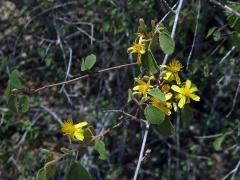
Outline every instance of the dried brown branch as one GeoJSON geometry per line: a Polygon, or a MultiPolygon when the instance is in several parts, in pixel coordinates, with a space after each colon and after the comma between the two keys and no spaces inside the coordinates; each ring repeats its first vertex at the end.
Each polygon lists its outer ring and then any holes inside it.
{"type": "MultiPolygon", "coordinates": [[[[39,93],[38,92],[43,90],[49,88],[62,85],[67,84],[69,84],[83,79],[87,78],[91,76],[91,74],[88,74],[78,77],[65,81],[61,82],[48,85],[35,89],[31,90],[31,92],[35,93],[39,93]]],[[[131,63],[129,64],[125,64],[112,67],[104,69],[99,70],[93,73],[95,73],[95,74],[107,72],[114,70],[123,68],[131,66],[137,65],[137,63],[131,63]]]]}

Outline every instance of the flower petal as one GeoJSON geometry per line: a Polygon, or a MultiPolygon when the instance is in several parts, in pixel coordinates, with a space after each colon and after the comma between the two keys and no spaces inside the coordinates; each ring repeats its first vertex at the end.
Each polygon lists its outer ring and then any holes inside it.
{"type": "Polygon", "coordinates": [[[171,89],[179,93],[181,93],[181,88],[175,85],[173,85],[172,84],[171,89]]]}
{"type": "Polygon", "coordinates": [[[134,91],[138,91],[139,90],[141,86],[139,85],[138,85],[134,87],[133,88],[134,91]]]}
{"type": "Polygon", "coordinates": [[[170,99],[172,99],[170,98],[174,95],[172,93],[168,93],[164,95],[166,96],[165,97],[166,101],[170,99]]]}
{"type": "MultiPolygon", "coordinates": [[[[138,53],[137,58],[137,64],[141,64],[141,53],[138,53]]],[[[145,54],[145,51],[144,52],[145,54]]]]}
{"type": "Polygon", "coordinates": [[[180,100],[178,104],[179,108],[182,108],[186,102],[186,97],[184,95],[180,100]]]}
{"type": "Polygon", "coordinates": [[[175,79],[177,83],[177,84],[181,84],[181,81],[179,76],[178,73],[174,73],[175,79]]]}
{"type": "Polygon", "coordinates": [[[84,122],[80,122],[80,123],[74,125],[75,127],[80,128],[87,125],[89,123],[85,121],[84,122]]]}
{"type": "Polygon", "coordinates": [[[134,48],[133,47],[129,47],[127,50],[128,53],[133,53],[134,52],[134,48]]]}
{"type": "Polygon", "coordinates": [[[175,112],[177,111],[177,107],[176,103],[173,102],[173,108],[175,112]]]}
{"type": "Polygon", "coordinates": [[[145,85],[147,83],[142,80],[137,78],[136,78],[135,81],[140,85],[145,85]]]}
{"type": "Polygon", "coordinates": [[[160,67],[161,67],[165,68],[169,66],[165,65],[160,65],[160,67]]]}
{"type": "Polygon", "coordinates": [[[81,128],[81,130],[75,132],[74,135],[77,140],[83,141],[84,139],[84,132],[81,128]]]}
{"type": "Polygon", "coordinates": [[[193,87],[191,88],[190,89],[191,94],[192,93],[198,91],[198,88],[197,87],[193,87]]]}
{"type": "Polygon", "coordinates": [[[190,94],[190,98],[194,100],[195,101],[200,101],[200,97],[194,94],[190,94]]]}
{"type": "Polygon", "coordinates": [[[187,80],[185,86],[186,87],[190,89],[191,87],[191,81],[189,80],[187,80]]]}
{"type": "Polygon", "coordinates": [[[163,77],[167,80],[171,79],[169,78],[174,74],[171,72],[167,71],[164,76],[166,77],[163,77]]]}

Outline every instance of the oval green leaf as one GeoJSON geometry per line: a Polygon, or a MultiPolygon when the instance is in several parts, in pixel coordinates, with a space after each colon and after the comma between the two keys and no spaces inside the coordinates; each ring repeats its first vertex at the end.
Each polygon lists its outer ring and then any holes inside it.
{"type": "Polygon", "coordinates": [[[25,87],[22,82],[20,78],[19,72],[17,70],[13,70],[15,71],[12,71],[10,75],[9,80],[11,86],[17,89],[21,89],[25,87]]]}
{"type": "Polygon", "coordinates": [[[145,71],[145,70],[151,74],[155,74],[159,72],[159,68],[155,59],[151,51],[147,51],[146,53],[142,55],[142,60],[141,67],[142,65],[142,70],[145,71]]]}
{"type": "Polygon", "coordinates": [[[109,152],[106,150],[104,142],[100,140],[97,140],[95,143],[95,148],[98,152],[100,154],[99,159],[106,160],[106,159],[109,155],[109,152]]]}
{"type": "Polygon", "coordinates": [[[13,112],[17,114],[18,112],[18,103],[16,95],[12,94],[11,94],[9,98],[7,104],[8,102],[8,108],[13,112]]]}
{"type": "Polygon", "coordinates": [[[158,126],[161,133],[162,134],[166,136],[170,136],[174,133],[175,129],[173,125],[169,119],[167,118],[158,126]]]}
{"type": "Polygon", "coordinates": [[[173,39],[171,38],[170,34],[166,33],[168,32],[162,31],[164,32],[160,32],[159,35],[159,43],[161,48],[164,53],[165,54],[169,55],[173,53],[175,48],[175,43],[173,39]]]}
{"type": "Polygon", "coordinates": [[[147,105],[147,106],[144,111],[145,116],[148,121],[152,124],[160,124],[164,121],[165,117],[165,114],[158,108],[151,105],[147,105]]]}
{"type": "Polygon", "coordinates": [[[152,89],[151,89],[148,94],[149,94],[154,97],[162,101],[166,101],[164,93],[162,93],[160,89],[156,88],[152,89]]]}
{"type": "Polygon", "coordinates": [[[28,96],[22,96],[19,101],[19,110],[24,113],[25,111],[26,113],[29,109],[29,105],[30,107],[29,103],[29,99],[28,96]]]}
{"type": "Polygon", "coordinates": [[[221,146],[225,138],[225,134],[223,134],[223,135],[214,140],[213,145],[214,149],[217,151],[219,151],[221,148],[221,146]]]}
{"type": "Polygon", "coordinates": [[[92,180],[92,178],[88,171],[79,163],[73,163],[70,168],[67,174],[67,180],[92,180]]]}
{"type": "Polygon", "coordinates": [[[89,70],[93,67],[96,62],[96,56],[93,54],[89,55],[85,58],[85,66],[87,70],[89,70]]]}

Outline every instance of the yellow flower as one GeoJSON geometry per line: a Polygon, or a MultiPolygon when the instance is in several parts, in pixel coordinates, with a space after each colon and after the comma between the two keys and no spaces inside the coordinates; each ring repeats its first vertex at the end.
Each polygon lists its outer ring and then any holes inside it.
{"type": "Polygon", "coordinates": [[[166,72],[164,74],[163,79],[170,81],[175,80],[176,80],[177,84],[180,84],[181,83],[180,78],[178,73],[180,72],[183,67],[181,63],[178,60],[174,59],[168,64],[170,65],[159,65],[162,67],[166,68],[166,72]]]}
{"type": "Polygon", "coordinates": [[[135,79],[135,81],[136,81],[138,85],[136,85],[133,89],[134,93],[133,91],[133,95],[135,94],[139,94],[143,96],[145,99],[147,96],[147,94],[150,89],[154,87],[150,84],[152,79],[154,79],[153,75],[152,77],[151,75],[148,79],[148,81],[146,82],[138,78],[135,79]]]}
{"type": "MultiPolygon", "coordinates": [[[[158,99],[154,97],[153,96],[150,100],[150,103],[154,106],[162,110],[165,114],[169,116],[170,114],[171,116],[171,110],[170,110],[172,107],[170,102],[165,102],[158,99]]],[[[172,95],[172,93],[169,93],[165,94],[165,99],[166,101],[170,99],[171,99],[172,95]]]]}
{"type": "Polygon", "coordinates": [[[142,35],[139,37],[139,41],[134,43],[131,47],[129,47],[127,51],[129,51],[127,52],[131,54],[133,53],[137,53],[137,64],[141,64],[141,57],[143,53],[144,55],[145,51],[145,44],[143,42],[143,37],[142,35]]]}
{"type": "Polygon", "coordinates": [[[172,85],[171,89],[177,92],[179,94],[175,97],[181,100],[178,103],[179,108],[182,108],[185,104],[190,103],[190,99],[194,100],[195,101],[200,101],[200,97],[194,94],[193,93],[197,91],[198,91],[197,87],[192,86],[192,84],[190,80],[188,80],[184,83],[186,84],[181,88],[175,85],[172,85]]]}
{"type": "Polygon", "coordinates": [[[62,133],[65,135],[69,135],[71,141],[72,140],[76,140],[74,139],[81,141],[85,140],[84,139],[84,132],[83,127],[87,125],[88,123],[86,121],[78,123],[79,124],[73,124],[73,120],[71,118],[70,120],[66,120],[62,125],[62,133]]]}

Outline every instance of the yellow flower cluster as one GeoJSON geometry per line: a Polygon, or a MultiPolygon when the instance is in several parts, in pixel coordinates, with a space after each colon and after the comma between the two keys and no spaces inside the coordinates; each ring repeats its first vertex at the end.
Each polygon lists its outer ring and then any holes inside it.
{"type": "Polygon", "coordinates": [[[64,135],[68,135],[70,139],[70,141],[75,140],[83,141],[84,139],[84,131],[83,127],[87,125],[88,123],[86,121],[75,124],[74,124],[72,119],[68,120],[66,120],[62,125],[62,132],[64,135]]]}
{"type": "Polygon", "coordinates": [[[183,108],[185,104],[191,103],[189,100],[200,101],[200,97],[193,93],[198,91],[197,87],[194,86],[190,80],[186,80],[185,82],[181,83],[179,74],[183,67],[181,63],[178,60],[174,59],[167,65],[160,65],[163,69],[161,76],[162,82],[158,81],[154,76],[145,76],[142,78],[136,78],[135,80],[136,84],[133,88],[133,95],[138,95],[141,99],[140,104],[148,103],[158,108],[167,115],[171,115],[171,109],[177,110],[177,105],[179,108],[183,108]],[[152,96],[148,93],[152,90],[150,89],[159,89],[164,96],[166,100],[164,101],[152,96]]]}

